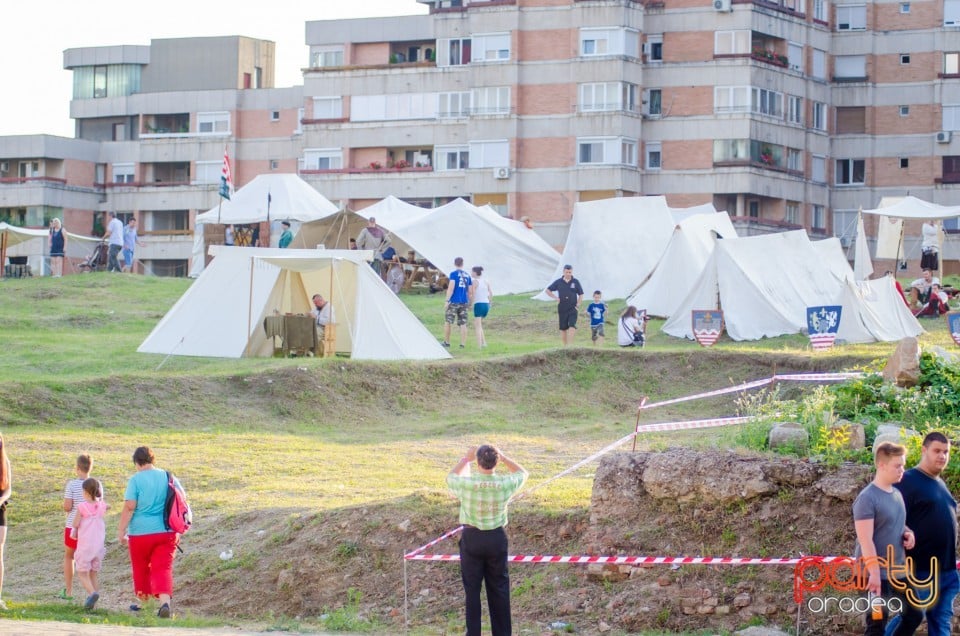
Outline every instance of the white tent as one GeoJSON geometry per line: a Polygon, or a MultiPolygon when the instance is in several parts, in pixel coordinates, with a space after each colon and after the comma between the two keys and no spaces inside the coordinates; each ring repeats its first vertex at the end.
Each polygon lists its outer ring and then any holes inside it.
{"type": "MultiPolygon", "coordinates": [[[[675,222],[664,196],[614,198],[575,204],[568,237],[562,253],[561,261],[549,276],[539,280],[542,289],[561,276],[563,264],[573,265],[574,277],[580,281],[587,296],[595,289],[601,290],[605,298],[624,298],[634,290],[638,281],[647,277],[661,257],[674,230],[675,222]]],[[[551,299],[542,291],[536,298],[540,300],[551,299]]]]}
{"type": "Polygon", "coordinates": [[[232,224],[244,224],[288,220],[294,225],[317,220],[336,213],[338,208],[296,174],[261,174],[236,191],[232,197],[196,217],[193,251],[190,276],[198,276],[205,266],[204,223],[232,224]]]}
{"type": "Polygon", "coordinates": [[[517,293],[536,289],[557,265],[560,255],[544,242],[531,236],[533,232],[516,221],[492,219],[488,213],[461,199],[433,209],[419,208],[391,196],[360,211],[346,211],[303,226],[294,241],[296,247],[313,247],[319,243],[327,247],[345,248],[348,238],[356,236],[370,217],[375,217],[378,224],[388,232],[391,244],[401,257],[409,248],[444,271],[450,271],[457,256],[463,257],[466,270],[475,265],[484,266],[484,278],[488,279],[496,293],[517,293]]]}
{"type": "MultiPolygon", "coordinates": [[[[26,256],[31,267],[38,275],[43,273],[44,256],[49,255],[49,231],[45,229],[33,229],[14,226],[0,221],[0,243],[3,247],[4,256],[12,257],[26,256]]],[[[94,248],[102,239],[80,235],[64,230],[66,238],[66,258],[78,260],[87,258],[92,252],[94,248]]],[[[64,269],[69,272],[69,265],[64,269]]]]}
{"type": "Polygon", "coordinates": [[[648,315],[670,317],[684,298],[698,283],[719,235],[724,239],[738,237],[727,212],[712,212],[689,215],[677,224],[664,252],[651,273],[637,287],[627,300],[627,304],[647,311],[648,315]]]}
{"type": "Polygon", "coordinates": [[[138,347],[138,352],[228,358],[272,355],[273,343],[265,337],[264,320],[269,315],[290,313],[305,314],[312,309],[312,295],[319,292],[332,303],[336,325],[336,351],[349,353],[355,359],[385,360],[450,358],[449,354],[366,263],[371,253],[362,251],[224,247],[216,246],[210,249],[217,256],[138,347]]]}
{"type": "Polygon", "coordinates": [[[885,197],[881,199],[880,207],[873,209],[864,209],[861,213],[908,219],[942,219],[960,217],[960,206],[945,206],[933,203],[911,196],[903,197],[885,197]]]}
{"type": "Polygon", "coordinates": [[[692,339],[691,311],[695,309],[723,309],[727,333],[733,340],[750,340],[796,333],[806,328],[806,308],[810,306],[840,304],[844,306],[838,338],[850,342],[890,341],[917,335],[923,330],[896,293],[890,280],[870,281],[862,286],[854,285],[852,271],[842,255],[831,255],[831,251],[840,252],[839,243],[833,240],[811,243],[803,230],[718,241],[698,285],[686,297],[662,329],[666,334],[692,339]]]}

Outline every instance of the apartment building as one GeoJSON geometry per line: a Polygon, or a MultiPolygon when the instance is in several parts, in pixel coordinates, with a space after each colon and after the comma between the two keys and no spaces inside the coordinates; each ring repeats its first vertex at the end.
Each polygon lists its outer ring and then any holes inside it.
{"type": "MultiPolygon", "coordinates": [[[[187,257],[194,214],[213,206],[224,148],[231,155],[237,186],[267,171],[297,172],[329,199],[357,209],[390,195],[431,207],[460,196],[513,217],[530,216],[541,228],[568,223],[575,202],[617,196],[664,195],[674,208],[709,203],[730,213],[742,235],[804,227],[814,236],[853,237],[857,208],[876,207],[882,197],[912,195],[947,206],[960,204],[960,91],[960,0],[831,3],[823,0],[415,0],[429,6],[426,15],[306,22],[308,57],[301,87],[273,89],[273,43],[240,37],[155,40],[148,46],[98,47],[66,50],[63,65],[75,74],[71,114],[76,121],[76,139],[0,137],[0,215],[38,226],[53,215],[84,219],[92,229],[94,213],[109,210],[139,215],[149,244],[141,254],[154,273],[179,273],[187,257]]],[[[919,229],[908,226],[907,253],[914,249],[919,229]]],[[[945,257],[960,257],[949,241],[945,257]]]]}

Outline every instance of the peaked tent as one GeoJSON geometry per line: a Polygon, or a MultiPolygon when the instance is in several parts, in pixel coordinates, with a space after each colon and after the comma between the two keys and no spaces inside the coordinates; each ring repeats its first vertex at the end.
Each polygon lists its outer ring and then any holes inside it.
{"type": "MultiPolygon", "coordinates": [[[[644,196],[615,198],[576,203],[566,243],[562,252],[561,261],[549,276],[539,280],[542,289],[561,276],[563,264],[571,264],[576,278],[582,283],[586,295],[599,288],[606,298],[624,298],[634,290],[638,280],[643,280],[653,269],[663,253],[675,227],[675,221],[663,196],[644,196]]],[[[551,300],[544,291],[535,297],[540,300],[551,300]]]]}
{"type": "Polygon", "coordinates": [[[738,237],[726,211],[689,215],[677,224],[664,252],[654,269],[637,287],[627,300],[627,304],[646,310],[649,315],[668,317],[672,315],[689,291],[695,287],[712,252],[718,236],[725,239],[738,237]]]}
{"type": "Polygon", "coordinates": [[[338,208],[296,174],[261,174],[236,191],[231,199],[222,201],[216,206],[196,217],[193,251],[190,276],[198,276],[205,266],[204,223],[232,224],[243,224],[285,220],[301,223],[314,221],[336,213],[338,208]]]}
{"type": "Polygon", "coordinates": [[[698,285],[683,300],[675,313],[661,328],[666,334],[692,339],[691,311],[695,309],[723,309],[727,333],[735,340],[752,340],[801,332],[806,326],[806,308],[810,306],[842,304],[844,308],[838,337],[848,342],[864,342],[896,340],[921,333],[922,329],[899,298],[888,293],[893,284],[888,280],[871,281],[862,287],[852,285],[852,271],[844,259],[844,268],[839,267],[840,257],[831,256],[827,250],[839,250],[839,243],[828,240],[817,246],[810,242],[805,231],[788,232],[718,241],[698,285]]]}
{"type": "Polygon", "coordinates": [[[337,327],[336,349],[356,359],[383,360],[425,360],[450,358],[449,354],[365,262],[370,252],[342,250],[313,250],[225,247],[215,246],[216,257],[158,324],[138,348],[138,352],[231,358],[272,355],[274,345],[266,337],[263,326],[264,318],[275,313],[308,313],[312,308],[312,295],[319,292],[332,303],[337,327]]]}
{"type": "MultiPolygon", "coordinates": [[[[410,248],[444,271],[450,271],[457,256],[463,257],[467,269],[475,265],[484,266],[484,277],[488,279],[496,293],[517,293],[535,290],[557,265],[559,254],[544,243],[538,246],[530,236],[510,228],[508,224],[493,221],[476,207],[460,198],[434,209],[419,208],[391,196],[360,211],[344,212],[301,227],[302,244],[344,247],[349,237],[355,237],[368,218],[375,217],[378,224],[388,231],[392,246],[401,255],[410,248]]],[[[294,244],[301,246],[300,239],[295,237],[294,244]]]]}

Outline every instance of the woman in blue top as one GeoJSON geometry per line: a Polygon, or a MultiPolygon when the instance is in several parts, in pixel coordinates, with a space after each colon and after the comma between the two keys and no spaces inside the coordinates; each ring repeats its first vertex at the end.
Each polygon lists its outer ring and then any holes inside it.
{"type": "MultiPolygon", "coordinates": [[[[128,543],[135,593],[142,603],[152,596],[158,598],[161,605],[158,612],[159,617],[168,619],[171,615],[171,600],[173,585],[173,563],[179,536],[167,528],[164,512],[168,484],[166,471],[154,466],[154,453],[147,447],[141,446],[132,454],[137,471],[128,481],[118,528],[118,538],[121,544],[128,543]]],[[[180,483],[175,479],[175,487],[184,492],[180,483]]],[[[140,609],[140,605],[134,605],[130,609],[140,609]]]]}
{"type": "Polygon", "coordinates": [[[63,262],[65,254],[66,237],[62,228],[61,222],[59,218],[53,218],[50,224],[50,236],[49,241],[51,264],[51,275],[54,277],[61,277],[63,272],[63,262]]]}

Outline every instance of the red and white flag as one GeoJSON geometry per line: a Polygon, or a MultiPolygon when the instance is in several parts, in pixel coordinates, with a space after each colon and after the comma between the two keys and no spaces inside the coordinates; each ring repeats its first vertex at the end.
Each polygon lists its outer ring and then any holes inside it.
{"type": "Polygon", "coordinates": [[[233,183],[231,169],[229,161],[227,149],[225,149],[221,176],[219,193],[221,197],[229,200],[233,191],[233,183]]]}

